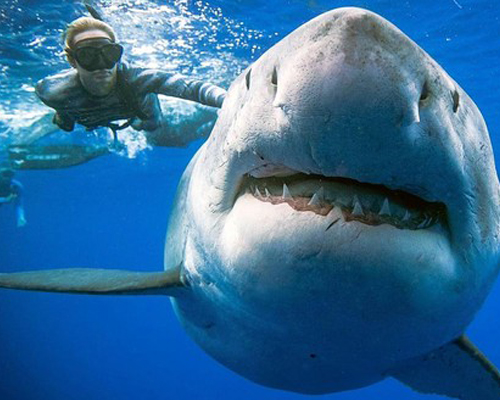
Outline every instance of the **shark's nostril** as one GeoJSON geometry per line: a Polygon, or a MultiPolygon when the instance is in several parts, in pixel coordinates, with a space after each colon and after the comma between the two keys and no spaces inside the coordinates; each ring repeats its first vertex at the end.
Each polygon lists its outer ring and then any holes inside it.
{"type": "Polygon", "coordinates": [[[418,118],[418,122],[420,122],[420,112],[424,106],[425,107],[426,107],[429,101],[431,96],[430,87],[428,81],[425,81],[422,87],[418,104],[416,111],[416,115],[418,118]]]}
{"type": "Polygon", "coordinates": [[[455,114],[458,110],[460,99],[459,93],[456,89],[453,93],[452,91],[453,105],[453,111],[455,114]]]}
{"type": "Polygon", "coordinates": [[[426,81],[423,86],[421,92],[420,98],[419,100],[420,104],[424,103],[429,100],[430,95],[430,91],[428,82],[426,81]]]}
{"type": "Polygon", "coordinates": [[[277,87],[278,85],[278,80],[277,71],[276,67],[274,67],[271,79],[272,86],[273,85],[277,87]]]}
{"type": "Polygon", "coordinates": [[[251,75],[252,69],[249,69],[249,70],[246,75],[245,78],[247,90],[251,89],[250,88],[251,75]]]}

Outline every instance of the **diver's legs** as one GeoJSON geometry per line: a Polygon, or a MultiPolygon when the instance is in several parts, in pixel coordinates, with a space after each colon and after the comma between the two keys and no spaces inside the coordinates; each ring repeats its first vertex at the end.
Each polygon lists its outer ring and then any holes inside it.
{"type": "Polygon", "coordinates": [[[26,225],[27,223],[27,221],[25,215],[23,204],[21,199],[19,199],[19,201],[16,205],[16,213],[17,227],[22,227],[26,225]]]}

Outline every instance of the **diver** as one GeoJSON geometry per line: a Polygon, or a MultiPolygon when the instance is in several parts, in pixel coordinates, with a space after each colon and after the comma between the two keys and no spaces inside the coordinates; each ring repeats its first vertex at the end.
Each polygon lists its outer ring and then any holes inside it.
{"type": "Polygon", "coordinates": [[[69,63],[73,68],[41,80],[36,84],[36,93],[43,102],[56,111],[53,122],[64,131],[71,132],[77,122],[90,130],[100,127],[107,127],[112,130],[116,141],[117,131],[129,126],[137,130],[144,130],[149,143],[162,146],[187,145],[192,137],[181,140],[173,133],[169,131],[168,123],[162,112],[157,94],[161,94],[194,101],[206,105],[221,108],[227,91],[217,86],[199,81],[185,79],[176,74],[160,70],[135,68],[122,61],[123,48],[117,41],[116,35],[111,26],[99,19],[88,17],[81,17],[69,24],[64,34],[65,54],[69,63]],[[120,120],[127,120],[122,125],[115,122],[120,120]]]}
{"type": "Polygon", "coordinates": [[[21,183],[14,179],[14,172],[11,168],[5,167],[0,167],[0,205],[8,203],[13,203],[16,211],[17,226],[21,227],[25,226],[27,222],[25,216],[23,204],[23,188],[21,183]]]}

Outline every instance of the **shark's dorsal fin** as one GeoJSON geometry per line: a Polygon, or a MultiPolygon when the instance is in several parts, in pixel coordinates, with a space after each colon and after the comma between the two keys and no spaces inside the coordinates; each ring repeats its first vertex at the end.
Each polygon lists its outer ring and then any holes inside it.
{"type": "Polygon", "coordinates": [[[50,292],[56,292],[82,294],[96,294],[103,295],[107,294],[144,295],[156,294],[174,296],[184,285],[181,279],[180,267],[173,270],[160,272],[135,272],[122,270],[100,269],[82,269],[76,268],[47,270],[13,273],[0,273],[0,288],[50,292]]]}
{"type": "Polygon", "coordinates": [[[462,400],[500,400],[500,374],[498,370],[472,343],[467,337],[461,336],[460,338],[424,356],[402,369],[391,375],[416,391],[431,394],[439,394],[462,400]]]}

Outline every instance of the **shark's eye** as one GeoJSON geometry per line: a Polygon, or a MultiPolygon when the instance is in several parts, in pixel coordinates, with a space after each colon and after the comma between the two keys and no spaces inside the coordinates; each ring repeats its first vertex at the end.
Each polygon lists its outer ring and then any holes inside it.
{"type": "Polygon", "coordinates": [[[250,87],[251,75],[252,70],[250,68],[245,77],[246,85],[246,86],[249,91],[250,87]]]}
{"type": "Polygon", "coordinates": [[[275,67],[272,74],[271,81],[272,85],[277,86],[278,84],[277,70],[276,67],[275,67]]]}
{"type": "Polygon", "coordinates": [[[457,90],[456,89],[453,93],[452,91],[453,105],[453,112],[456,113],[458,109],[460,100],[460,98],[459,94],[457,90]]]}

